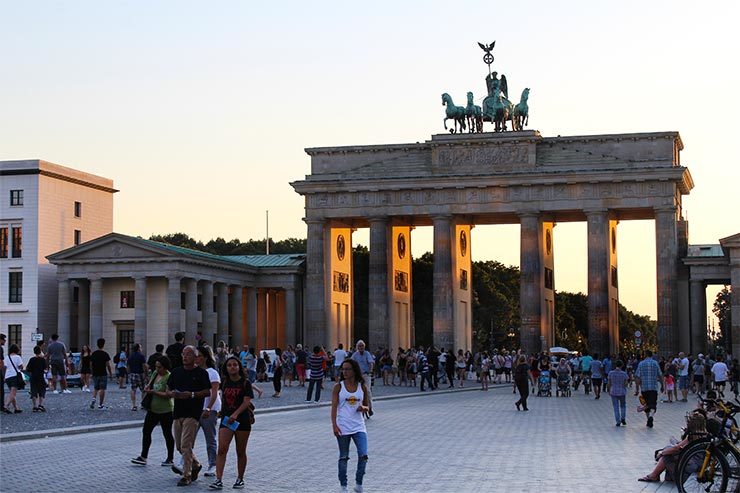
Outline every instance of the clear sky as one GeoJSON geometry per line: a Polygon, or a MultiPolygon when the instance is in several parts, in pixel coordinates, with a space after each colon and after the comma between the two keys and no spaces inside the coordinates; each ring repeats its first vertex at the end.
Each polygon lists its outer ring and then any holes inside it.
{"type": "MultiPolygon", "coordinates": [[[[740,161],[737,156],[740,75],[738,67],[740,3],[734,1],[508,2],[389,1],[357,2],[34,1],[0,1],[0,159],[39,158],[112,178],[121,191],[115,198],[115,231],[147,237],[155,233],[184,232],[198,239],[264,237],[266,208],[270,210],[272,238],[305,237],[302,200],[288,184],[310,172],[305,147],[423,141],[443,131],[440,93],[448,92],[461,103],[469,89],[482,98],[487,70],[476,42],[496,42],[494,68],[507,76],[513,99],[530,86],[530,126],[546,136],[678,130],[685,145],[681,163],[690,168],[696,187],[684,201],[692,243],[717,243],[719,238],[740,232],[740,161]]],[[[632,311],[656,315],[654,233],[652,220],[620,223],[620,299],[632,311]]],[[[559,224],[555,229],[556,289],[586,291],[586,223],[559,224]]],[[[483,226],[473,230],[473,257],[518,265],[518,226],[483,226]]],[[[418,228],[413,235],[414,255],[431,249],[431,228],[418,228]]],[[[358,231],[354,242],[367,244],[367,231],[358,231]]]]}

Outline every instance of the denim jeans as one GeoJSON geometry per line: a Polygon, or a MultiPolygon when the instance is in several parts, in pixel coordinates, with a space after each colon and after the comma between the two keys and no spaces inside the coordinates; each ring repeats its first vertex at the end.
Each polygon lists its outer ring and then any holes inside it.
{"type": "Polygon", "coordinates": [[[367,434],[364,432],[358,432],[350,435],[344,435],[337,437],[339,449],[338,472],[338,476],[341,486],[347,486],[347,474],[349,455],[350,441],[354,441],[357,450],[358,458],[358,463],[355,478],[355,483],[361,486],[364,477],[368,458],[368,447],[367,434]]]}
{"type": "Polygon", "coordinates": [[[611,396],[612,401],[615,420],[618,423],[626,419],[626,396],[611,396]]]}
{"type": "Polygon", "coordinates": [[[207,418],[200,417],[199,424],[203,432],[206,444],[209,463],[209,467],[216,467],[217,445],[217,441],[216,439],[219,421],[217,412],[211,411],[207,418]]]}
{"type": "Polygon", "coordinates": [[[306,400],[308,401],[312,400],[311,398],[313,391],[314,387],[316,388],[315,399],[316,402],[319,402],[321,393],[321,388],[322,380],[312,378],[309,380],[309,384],[307,392],[306,400]]]}

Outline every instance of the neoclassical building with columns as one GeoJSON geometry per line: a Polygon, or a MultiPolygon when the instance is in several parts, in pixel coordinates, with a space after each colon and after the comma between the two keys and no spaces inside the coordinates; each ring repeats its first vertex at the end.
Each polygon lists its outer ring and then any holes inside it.
{"type": "Polygon", "coordinates": [[[48,261],[57,267],[58,291],[58,334],[70,347],[93,346],[99,337],[105,337],[108,350],[140,343],[149,355],[157,344],[171,345],[176,332],[185,332],[185,343],[194,344],[201,338],[214,345],[223,340],[232,346],[249,344],[260,349],[284,347],[302,340],[304,255],[298,254],[274,255],[220,256],[115,233],[111,233],[80,245],[48,256],[48,261]]]}

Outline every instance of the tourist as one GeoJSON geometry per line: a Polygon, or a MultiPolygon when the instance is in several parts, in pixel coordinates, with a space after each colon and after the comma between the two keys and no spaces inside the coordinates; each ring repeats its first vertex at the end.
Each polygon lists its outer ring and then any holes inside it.
{"type": "Polygon", "coordinates": [[[6,412],[5,403],[5,373],[6,371],[4,357],[4,346],[6,342],[6,334],[0,334],[0,412],[6,412]]]}
{"type": "MultiPolygon", "coordinates": [[[[266,381],[266,377],[267,369],[269,358],[266,353],[267,352],[262,352],[260,356],[256,361],[255,373],[257,382],[262,382],[266,381]]],[[[248,355],[248,363],[250,363],[248,355]]],[[[251,376],[252,371],[249,372],[251,376]]]]}
{"type": "Polygon", "coordinates": [[[494,383],[500,383],[503,377],[505,360],[502,354],[497,352],[492,356],[491,361],[494,371],[494,383]]]}
{"type": "Polygon", "coordinates": [[[665,391],[668,398],[662,402],[673,403],[673,393],[675,389],[675,380],[672,374],[669,373],[665,375],[664,384],[665,382],[665,391]]]}
{"type": "Polygon", "coordinates": [[[137,411],[138,409],[136,402],[136,394],[137,388],[140,392],[140,396],[143,400],[145,383],[144,377],[144,367],[146,363],[146,358],[140,350],[141,348],[139,343],[134,344],[131,356],[127,358],[127,371],[129,375],[130,389],[130,394],[132,405],[132,411],[137,411]]]}
{"type": "Polygon", "coordinates": [[[407,352],[406,361],[406,365],[407,375],[406,379],[407,383],[407,386],[416,387],[416,379],[418,367],[416,353],[414,349],[410,348],[407,352]]]}
{"type": "Polygon", "coordinates": [[[693,362],[692,367],[693,372],[692,385],[692,392],[697,394],[697,392],[701,393],[704,391],[705,373],[705,368],[704,355],[700,352],[697,357],[693,362]]]}
{"type": "Polygon", "coordinates": [[[204,400],[202,413],[199,420],[199,425],[202,430],[206,444],[209,465],[203,476],[215,476],[217,448],[216,440],[218,425],[218,416],[221,410],[222,403],[219,393],[221,382],[221,378],[219,372],[216,368],[215,360],[210,346],[202,346],[196,349],[196,364],[207,371],[210,383],[210,394],[204,400]]]}
{"type": "Polygon", "coordinates": [[[652,428],[654,423],[654,419],[653,415],[657,409],[657,398],[659,385],[662,385],[663,378],[658,363],[652,358],[653,354],[651,350],[646,350],[644,359],[639,363],[635,372],[635,382],[636,386],[635,397],[640,393],[645,401],[644,409],[647,419],[647,427],[652,428]]]}
{"type": "Polygon", "coordinates": [[[229,355],[228,347],[226,345],[225,341],[221,340],[217,346],[216,352],[214,356],[216,365],[216,368],[220,370],[223,366],[225,362],[229,355]]]}
{"type": "Polygon", "coordinates": [[[481,390],[487,391],[489,386],[490,369],[491,361],[487,352],[485,350],[481,355],[481,390]]]}
{"type": "Polygon", "coordinates": [[[314,388],[316,389],[314,402],[319,403],[321,392],[321,386],[324,376],[324,372],[323,368],[324,358],[321,354],[321,346],[314,346],[312,355],[308,359],[309,375],[310,379],[306,397],[306,402],[311,402],[314,388]]]}
{"type": "Polygon", "coordinates": [[[388,350],[384,350],[380,358],[379,363],[381,367],[381,374],[384,387],[391,384],[396,385],[393,381],[392,374],[392,370],[393,362],[388,350]]]}
{"type": "Polygon", "coordinates": [[[259,381],[257,373],[257,369],[258,359],[256,356],[255,349],[254,347],[248,347],[245,355],[243,359],[243,364],[248,377],[251,382],[259,381]]]}
{"type": "Polygon", "coordinates": [[[282,364],[283,385],[292,386],[292,382],[294,378],[294,362],[295,354],[292,345],[289,345],[286,351],[283,351],[281,358],[282,364]]]}
{"type": "Polygon", "coordinates": [[[145,374],[149,375],[153,372],[157,362],[164,354],[164,344],[157,344],[155,347],[155,352],[150,355],[147,359],[145,367],[145,374]]]}
{"type": "Polygon", "coordinates": [[[714,364],[711,369],[711,374],[713,375],[714,383],[714,387],[719,393],[720,397],[724,398],[724,391],[728,375],[729,370],[723,360],[723,355],[718,355],[714,364]]]}
{"type": "Polygon", "coordinates": [[[46,360],[42,355],[40,346],[34,346],[34,356],[29,361],[26,369],[30,377],[30,393],[33,405],[32,412],[47,412],[43,404],[47,387],[45,379],[45,373],[48,367],[46,360]]]}
{"type": "Polygon", "coordinates": [[[504,350],[504,367],[505,383],[511,383],[511,378],[513,362],[513,358],[511,354],[510,354],[508,350],[504,350]]]}
{"type": "Polygon", "coordinates": [[[222,420],[219,428],[216,479],[209,487],[215,490],[223,489],[223,474],[227,455],[232,439],[235,438],[237,458],[237,478],[233,486],[234,490],[244,488],[244,475],[248,460],[246,450],[254,418],[252,401],[254,395],[251,383],[246,376],[240,358],[231,357],[226,360],[225,367],[225,377],[221,385],[222,399],[222,420]]]}
{"type": "Polygon", "coordinates": [[[613,359],[612,355],[606,354],[602,361],[604,378],[603,379],[603,391],[607,391],[608,381],[608,375],[613,369],[613,359]]]}
{"type": "Polygon", "coordinates": [[[96,341],[98,349],[92,353],[90,360],[92,373],[93,387],[92,401],[89,406],[90,410],[95,409],[96,396],[99,398],[98,410],[106,410],[104,404],[108,378],[113,376],[112,368],[110,363],[111,359],[108,353],[103,349],[106,342],[104,338],[100,338],[96,341]]]}
{"type": "Polygon", "coordinates": [[[167,347],[165,353],[170,360],[170,366],[171,370],[182,366],[182,352],[184,348],[184,332],[177,332],[174,337],[175,337],[175,342],[167,347]]]}
{"type": "Polygon", "coordinates": [[[429,390],[433,390],[433,381],[431,375],[431,366],[426,355],[424,351],[420,349],[417,356],[418,365],[420,376],[420,391],[425,392],[425,383],[428,383],[429,390]]]}
{"type": "Polygon", "coordinates": [[[603,368],[603,364],[599,357],[599,353],[594,353],[590,368],[592,381],[592,386],[595,395],[594,399],[597,400],[600,398],[601,391],[602,381],[604,377],[603,368]]]}
{"type": "Polygon", "coordinates": [[[82,389],[83,392],[91,392],[91,377],[92,373],[91,364],[91,357],[92,351],[88,345],[83,345],[80,355],[80,374],[82,389]]]}
{"type": "Polygon", "coordinates": [[[273,370],[273,377],[272,381],[273,383],[274,393],[272,397],[279,398],[281,394],[282,386],[282,351],[279,347],[275,349],[275,358],[273,370]]]}
{"type": "Polygon", "coordinates": [[[125,385],[127,380],[127,355],[126,351],[125,346],[122,346],[120,351],[114,358],[114,363],[116,366],[116,372],[118,380],[119,389],[125,389],[125,385]]]}
{"type": "MultiPolygon", "coordinates": [[[[675,482],[675,475],[681,451],[690,443],[706,435],[706,417],[700,410],[696,410],[687,416],[686,437],[678,443],[673,443],[656,452],[655,456],[657,461],[656,465],[650,473],[638,479],[638,481],[645,482],[659,482],[661,473],[666,471],[665,480],[675,482]]],[[[708,485],[707,490],[711,487],[711,481],[708,485]]]]}
{"type": "Polygon", "coordinates": [[[527,359],[525,355],[520,355],[517,361],[514,371],[514,382],[518,391],[519,391],[520,397],[515,403],[517,410],[521,410],[528,411],[527,402],[527,398],[529,394],[529,382],[532,377],[530,367],[527,363],[527,359]]]}
{"type": "Polygon", "coordinates": [[[451,389],[454,388],[456,368],[456,358],[454,353],[451,349],[447,351],[445,361],[444,368],[447,380],[449,384],[447,387],[451,389]]]}
{"type": "Polygon", "coordinates": [[[170,359],[162,354],[156,361],[152,362],[153,371],[144,389],[144,393],[152,395],[151,403],[145,417],[142,432],[142,448],[139,456],[130,461],[138,465],[146,465],[151,444],[151,436],[155,427],[159,424],[166,444],[167,456],[160,466],[169,467],[173,466],[174,444],[174,438],[172,434],[173,418],[173,400],[169,396],[167,390],[167,383],[170,376],[170,359]]]}
{"type": "Polygon", "coordinates": [[[433,390],[437,390],[439,383],[439,359],[440,353],[433,344],[428,350],[426,355],[429,363],[430,374],[433,384],[433,390]]]}
{"type": "MultiPolygon", "coordinates": [[[[399,347],[397,353],[395,364],[399,378],[399,387],[405,384],[408,385],[407,374],[407,357],[406,353],[403,348],[399,347]]],[[[338,370],[337,378],[339,379],[341,371],[341,365],[338,370]]]]}
{"type": "Polygon", "coordinates": [[[168,392],[168,397],[175,399],[173,411],[175,443],[178,451],[183,457],[183,466],[181,470],[173,466],[173,471],[182,475],[177,486],[186,486],[196,479],[202,467],[192,451],[197,432],[205,398],[211,394],[211,384],[208,372],[195,364],[196,350],[193,346],[184,346],[182,353],[182,366],[172,369],[171,374],[167,382],[168,392]]]}
{"type": "Polygon", "coordinates": [[[344,349],[342,343],[339,343],[337,347],[333,352],[334,360],[333,358],[334,374],[335,381],[339,382],[341,378],[341,372],[340,368],[344,360],[348,355],[344,349]]]}
{"type": "Polygon", "coordinates": [[[682,397],[681,402],[688,402],[689,379],[689,375],[690,365],[689,360],[683,352],[679,352],[679,356],[678,379],[678,387],[681,391],[682,397]]]}
{"type": "Polygon", "coordinates": [[[363,414],[369,412],[369,403],[367,387],[359,365],[356,360],[348,359],[342,363],[340,382],[335,385],[332,392],[332,401],[331,416],[333,432],[337,439],[339,449],[338,470],[341,491],[348,491],[347,471],[348,467],[350,442],[354,442],[357,449],[358,461],[355,477],[355,492],[363,492],[363,480],[368,459],[368,448],[367,433],[363,414]]]}
{"type": "Polygon", "coordinates": [[[20,414],[22,411],[17,402],[16,397],[18,389],[22,389],[26,386],[21,372],[23,369],[23,364],[18,345],[14,344],[10,344],[7,355],[4,359],[6,371],[5,382],[8,387],[9,391],[5,405],[4,413],[8,414],[20,414]],[[14,411],[11,413],[10,408],[11,403],[13,405],[14,411]]]}
{"type": "Polygon", "coordinates": [[[617,360],[614,370],[610,371],[607,376],[609,394],[611,397],[616,426],[626,426],[626,385],[628,378],[627,373],[623,371],[624,364],[621,360],[617,360]]]}
{"type": "Polygon", "coordinates": [[[363,340],[358,340],[356,344],[356,350],[351,356],[359,365],[361,372],[367,383],[368,400],[369,404],[368,405],[369,409],[367,413],[368,416],[373,416],[374,412],[373,408],[372,393],[372,375],[375,364],[375,360],[371,353],[366,350],[366,346],[363,340]]]}
{"type": "MultiPolygon", "coordinates": [[[[664,370],[660,371],[666,376],[670,375],[674,383],[677,381],[678,369],[678,358],[669,358],[669,360],[664,366],[664,370]]],[[[671,394],[671,400],[677,400],[677,394],[674,384],[671,394]]],[[[665,380],[660,389],[664,389],[665,380]]]]}
{"type": "Polygon", "coordinates": [[[462,349],[458,349],[456,360],[456,370],[460,389],[464,386],[465,375],[466,371],[466,360],[462,349]]]}
{"type": "Polygon", "coordinates": [[[68,359],[66,346],[58,340],[59,338],[58,334],[54,333],[51,337],[51,341],[48,346],[46,358],[52,374],[51,389],[55,395],[60,393],[56,388],[56,379],[60,378],[60,384],[61,392],[65,394],[70,394],[71,392],[67,387],[66,375],[67,371],[68,359]]]}

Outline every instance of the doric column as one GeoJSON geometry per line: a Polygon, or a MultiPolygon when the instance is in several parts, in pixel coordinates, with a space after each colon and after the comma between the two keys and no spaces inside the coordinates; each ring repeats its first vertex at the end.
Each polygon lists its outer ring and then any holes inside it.
{"type": "Polygon", "coordinates": [[[78,334],[78,344],[81,350],[82,345],[90,342],[90,284],[88,280],[78,279],[77,281],[79,288],[78,319],[78,324],[77,328],[78,334]]]}
{"type": "Polygon", "coordinates": [[[170,343],[174,342],[174,337],[176,333],[181,331],[181,319],[180,315],[181,307],[181,276],[168,276],[168,335],[166,341],[170,343]]]}
{"type": "Polygon", "coordinates": [[[691,343],[690,354],[695,355],[702,353],[706,354],[707,346],[706,311],[706,289],[703,281],[699,280],[690,280],[690,313],[691,335],[691,343]]]}
{"type": "Polygon", "coordinates": [[[658,350],[660,355],[665,356],[676,353],[680,350],[688,351],[688,348],[678,348],[678,339],[676,321],[676,299],[677,267],[678,245],[677,234],[676,211],[675,207],[655,209],[656,247],[656,254],[657,266],[656,270],[657,284],[657,328],[658,350]]]}
{"type": "Polygon", "coordinates": [[[608,213],[606,209],[586,211],[587,222],[588,272],[587,276],[588,296],[588,339],[590,351],[603,355],[609,352],[609,240],[609,226],[608,213]]]}
{"type": "Polygon", "coordinates": [[[60,279],[58,282],[58,317],[56,333],[58,334],[61,341],[68,345],[70,344],[71,328],[71,308],[70,283],[69,279],[60,279]]]}
{"type": "Polygon", "coordinates": [[[134,342],[141,344],[142,351],[147,355],[153,352],[154,348],[149,348],[147,344],[147,281],[146,276],[135,276],[135,283],[134,306],[135,315],[134,334],[134,342]]]}
{"type": "Polygon", "coordinates": [[[388,219],[384,217],[370,218],[370,243],[368,300],[369,306],[369,316],[368,345],[374,352],[380,345],[387,348],[389,342],[388,271],[388,219]]]}
{"type": "Polygon", "coordinates": [[[310,345],[322,341],[326,323],[326,274],[324,269],[325,265],[325,220],[305,219],[308,231],[307,242],[306,269],[306,331],[304,345],[310,345]]]}
{"type": "Polygon", "coordinates": [[[246,288],[247,296],[247,311],[246,315],[247,319],[248,335],[248,341],[244,342],[252,345],[256,345],[257,338],[258,316],[258,310],[257,306],[258,298],[258,291],[255,287],[246,288]]]}
{"type": "Polygon", "coordinates": [[[297,337],[296,316],[297,311],[296,306],[296,290],[292,288],[285,289],[285,344],[295,345],[297,337]]]}
{"type": "Polygon", "coordinates": [[[243,346],[242,325],[243,312],[242,307],[242,287],[239,285],[231,285],[230,306],[231,315],[229,324],[231,337],[230,347],[243,346]]]}
{"type": "Polygon", "coordinates": [[[542,350],[540,338],[541,332],[541,273],[539,243],[539,234],[540,226],[538,213],[522,213],[520,217],[520,300],[521,322],[520,336],[522,349],[529,354],[542,350]]]}
{"type": "MultiPolygon", "coordinates": [[[[92,278],[90,282],[90,348],[97,348],[96,344],[97,340],[103,336],[103,323],[102,319],[103,309],[103,292],[102,294],[103,282],[101,278],[92,278]]],[[[115,343],[108,346],[111,347],[115,347],[115,343]]]]}
{"type": "Polygon", "coordinates": [[[196,338],[197,334],[197,325],[198,321],[197,314],[197,280],[188,277],[185,281],[186,304],[185,345],[195,345],[197,342],[196,338]]]}
{"type": "Polygon", "coordinates": [[[277,347],[278,319],[278,292],[275,290],[269,290],[267,294],[268,298],[267,335],[266,348],[273,348],[277,347]]]}
{"type": "Polygon", "coordinates": [[[434,246],[433,287],[433,340],[436,347],[453,348],[454,344],[454,312],[452,302],[452,252],[451,223],[452,217],[447,215],[433,217],[433,242],[434,246]]]}
{"type": "Polygon", "coordinates": [[[217,327],[218,341],[228,342],[229,326],[229,314],[228,285],[224,283],[218,283],[217,288],[217,327]]]}
{"type": "Polygon", "coordinates": [[[212,281],[208,280],[201,281],[202,299],[201,307],[202,321],[202,335],[205,342],[209,345],[214,346],[214,335],[216,332],[216,317],[214,311],[214,302],[213,298],[214,292],[214,286],[212,281]]]}
{"type": "Polygon", "coordinates": [[[257,291],[257,331],[256,338],[253,344],[257,350],[267,349],[268,314],[268,306],[269,301],[268,296],[268,290],[264,288],[259,288],[257,291]]]}

